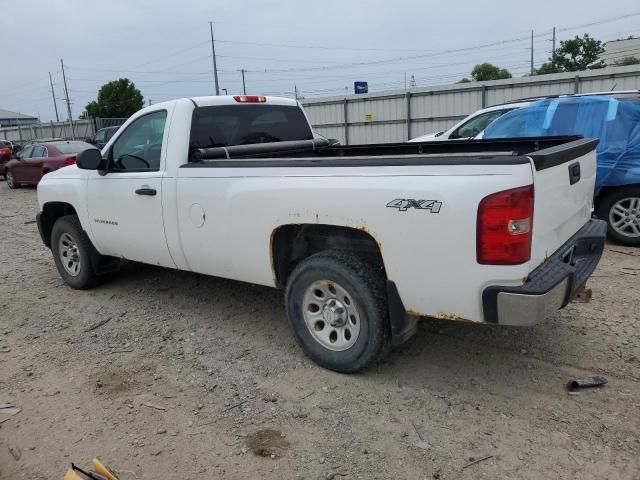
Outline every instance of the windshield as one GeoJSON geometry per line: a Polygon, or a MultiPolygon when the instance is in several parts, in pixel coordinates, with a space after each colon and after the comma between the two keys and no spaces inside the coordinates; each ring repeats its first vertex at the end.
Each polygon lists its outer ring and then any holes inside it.
{"type": "Polygon", "coordinates": [[[270,105],[225,105],[223,106],[199,107],[194,110],[192,122],[190,141],[190,148],[226,147],[226,146],[313,139],[312,131],[301,108],[294,106],[270,105]]]}

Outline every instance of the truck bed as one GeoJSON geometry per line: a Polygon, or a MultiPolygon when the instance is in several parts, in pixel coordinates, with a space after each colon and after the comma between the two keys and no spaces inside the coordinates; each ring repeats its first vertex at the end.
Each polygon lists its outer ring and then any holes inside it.
{"type": "Polygon", "coordinates": [[[461,142],[400,143],[347,146],[329,146],[327,141],[322,139],[288,142],[279,142],[210,148],[195,148],[190,151],[190,162],[182,167],[223,167],[227,168],[270,167],[353,167],[380,166],[445,165],[476,165],[517,164],[528,163],[531,158],[537,170],[548,168],[581,156],[594,149],[597,139],[586,139],[576,136],[488,140],[473,140],[461,142]]]}

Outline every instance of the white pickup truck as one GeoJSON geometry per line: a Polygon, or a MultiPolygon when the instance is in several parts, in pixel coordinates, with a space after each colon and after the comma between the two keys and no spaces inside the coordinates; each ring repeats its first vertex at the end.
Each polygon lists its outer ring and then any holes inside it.
{"type": "Polygon", "coordinates": [[[595,140],[575,137],[334,147],[315,137],[299,103],[275,97],[232,96],[182,99],[150,106],[133,115],[101,151],[92,148],[78,155],[77,164],[46,175],[38,187],[39,210],[37,221],[42,240],[52,251],[59,274],[72,288],[92,288],[103,273],[113,272],[124,259],[284,289],[286,313],[296,339],[306,354],[320,365],[340,372],[356,372],[382,356],[390,346],[400,344],[414,333],[420,316],[493,324],[531,325],[570,302],[596,267],[603,249],[606,224],[590,218],[596,169],[595,140]]]}

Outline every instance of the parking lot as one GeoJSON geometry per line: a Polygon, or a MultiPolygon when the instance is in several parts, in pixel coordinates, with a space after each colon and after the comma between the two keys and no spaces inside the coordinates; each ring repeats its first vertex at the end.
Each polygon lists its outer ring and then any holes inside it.
{"type": "Polygon", "coordinates": [[[12,403],[22,411],[0,424],[0,478],[61,478],[72,461],[81,464],[98,455],[127,479],[177,478],[434,479],[638,478],[640,467],[640,339],[638,327],[640,292],[640,250],[609,244],[589,287],[594,290],[591,303],[574,303],[539,326],[524,329],[482,326],[424,319],[416,336],[375,367],[350,377],[321,369],[304,356],[292,339],[283,309],[281,292],[262,287],[130,263],[94,291],[74,291],[62,283],[49,252],[41,243],[34,220],[37,209],[35,188],[10,191],[4,183],[0,187],[0,403],[12,403]],[[565,386],[569,379],[603,374],[609,381],[606,387],[570,394],[565,386]]]}

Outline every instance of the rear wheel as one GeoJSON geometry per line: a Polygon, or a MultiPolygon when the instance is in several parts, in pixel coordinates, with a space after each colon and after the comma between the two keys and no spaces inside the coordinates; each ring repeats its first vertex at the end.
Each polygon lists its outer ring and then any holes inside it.
{"type": "Polygon", "coordinates": [[[608,225],[608,236],[617,243],[630,246],[640,246],[640,187],[632,186],[634,187],[623,187],[615,190],[608,194],[600,203],[597,209],[597,216],[601,219],[606,221],[608,225]]]}
{"type": "Polygon", "coordinates": [[[6,182],[10,189],[15,189],[20,187],[20,184],[17,183],[13,174],[10,170],[6,170],[5,173],[5,178],[6,182]]]}
{"type": "Polygon", "coordinates": [[[86,234],[83,230],[77,216],[73,215],[60,217],[53,226],[51,240],[51,248],[56,266],[60,275],[69,286],[76,289],[87,289],[96,285],[99,278],[93,270],[92,261],[92,256],[98,255],[86,234]]]}
{"type": "Polygon", "coordinates": [[[361,370],[383,356],[389,345],[389,320],[384,277],[380,271],[358,257],[349,253],[328,251],[316,254],[302,261],[295,269],[288,280],[285,295],[287,315],[296,340],[307,355],[319,365],[338,372],[349,373],[361,370]]]}

